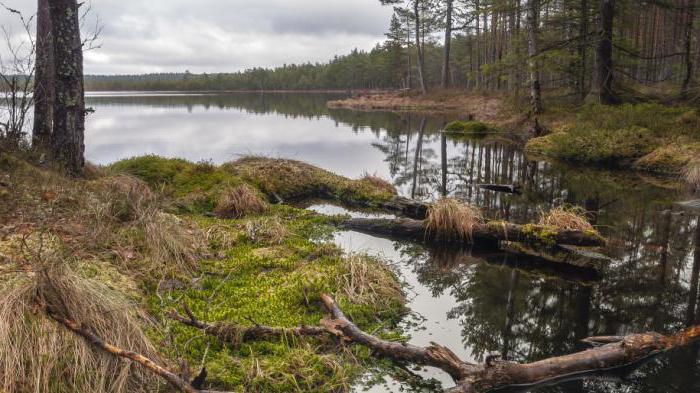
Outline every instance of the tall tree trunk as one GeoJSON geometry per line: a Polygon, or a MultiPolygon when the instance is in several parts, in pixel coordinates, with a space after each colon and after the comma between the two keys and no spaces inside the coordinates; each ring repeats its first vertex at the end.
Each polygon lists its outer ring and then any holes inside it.
{"type": "Polygon", "coordinates": [[[53,44],[49,0],[38,0],[36,46],[35,74],[33,95],[34,99],[34,120],[32,138],[32,142],[35,149],[42,150],[50,148],[53,121],[54,89],[54,65],[53,44]]]}
{"type": "Polygon", "coordinates": [[[613,47],[612,43],[614,18],[615,14],[615,0],[600,0],[600,36],[596,51],[596,65],[595,82],[594,87],[589,95],[589,101],[609,105],[614,104],[618,102],[613,90],[613,79],[614,79],[612,54],[613,54],[613,47]]]}
{"type": "Polygon", "coordinates": [[[50,9],[54,48],[55,72],[55,101],[53,115],[52,151],[54,159],[64,166],[67,171],[74,175],[81,175],[84,165],[84,146],[85,114],[83,74],[83,58],[79,24],[79,7],[76,0],[50,0],[50,9]]]}
{"type": "Polygon", "coordinates": [[[527,30],[528,52],[528,65],[530,69],[530,86],[531,110],[534,115],[541,113],[542,109],[540,77],[539,65],[537,60],[538,50],[538,35],[540,4],[540,0],[529,0],[527,14],[527,30]]]}
{"type": "Polygon", "coordinates": [[[425,94],[427,93],[427,89],[425,81],[425,69],[423,48],[421,40],[421,25],[420,4],[420,0],[414,0],[413,2],[415,21],[415,40],[417,53],[418,67],[418,77],[422,93],[425,94]]]}
{"type": "Polygon", "coordinates": [[[692,56],[692,48],[693,32],[695,16],[696,0],[687,0],[687,7],[685,15],[686,19],[685,23],[684,46],[685,70],[685,77],[682,84],[681,93],[682,98],[688,97],[693,73],[694,66],[692,56]]]}
{"type": "Polygon", "coordinates": [[[446,11],[446,21],[444,43],[444,51],[443,58],[442,75],[441,88],[448,88],[450,84],[450,56],[451,50],[452,28],[452,20],[453,4],[453,0],[447,0],[446,11]]]}
{"type": "Polygon", "coordinates": [[[581,99],[585,99],[587,92],[586,85],[587,63],[588,40],[589,20],[589,0],[581,0],[580,7],[581,7],[580,14],[580,28],[579,35],[580,33],[579,51],[580,63],[579,78],[578,82],[579,86],[579,91],[581,95],[581,99]]]}

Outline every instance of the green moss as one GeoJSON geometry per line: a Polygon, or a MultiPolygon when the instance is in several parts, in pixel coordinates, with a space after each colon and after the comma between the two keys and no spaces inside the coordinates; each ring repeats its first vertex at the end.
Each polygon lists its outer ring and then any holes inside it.
{"type": "Polygon", "coordinates": [[[700,156],[700,142],[690,143],[686,143],[679,141],[672,144],[662,146],[637,160],[634,164],[634,168],[647,171],[666,174],[679,175],[688,164],[695,158],[700,156]]]}
{"type": "Polygon", "coordinates": [[[241,180],[211,163],[206,162],[194,163],[181,159],[171,159],[150,155],[122,160],[113,164],[108,168],[116,172],[125,173],[135,176],[147,182],[155,191],[160,191],[167,196],[173,198],[177,207],[186,212],[208,212],[212,211],[220,194],[227,188],[242,184],[241,180]]]}
{"type": "MultiPolygon", "coordinates": [[[[185,301],[203,321],[227,321],[250,325],[252,320],[259,324],[288,327],[317,324],[324,314],[318,299],[322,293],[333,293],[345,311],[359,325],[371,331],[382,326],[376,321],[397,322],[403,308],[403,298],[397,295],[386,302],[359,303],[347,297],[338,285],[350,272],[348,261],[336,249],[320,241],[329,238],[332,232],[326,218],[310,212],[286,206],[273,206],[267,216],[280,218],[287,229],[285,239],[271,251],[268,244],[255,241],[245,233],[251,222],[261,222],[259,218],[227,221],[227,228],[237,239],[237,244],[227,250],[224,260],[202,262],[203,279],[193,288],[172,293],[164,305],[160,297],[152,295],[150,302],[153,313],[158,314],[185,301]]],[[[361,372],[360,363],[370,358],[367,351],[358,347],[347,353],[335,353],[324,342],[311,339],[243,343],[234,348],[225,346],[188,327],[173,325],[171,331],[176,345],[188,358],[191,364],[198,364],[209,345],[209,358],[207,362],[210,378],[217,388],[257,392],[317,391],[328,392],[347,387],[349,381],[361,372]]],[[[198,217],[197,222],[204,227],[219,225],[220,221],[213,218],[198,217]]],[[[383,278],[396,283],[396,278],[388,274],[383,278]]],[[[372,259],[363,259],[363,263],[380,264],[372,259]]],[[[380,270],[378,265],[367,270],[374,272],[380,270]]]]}
{"type": "Polygon", "coordinates": [[[630,162],[651,152],[659,143],[648,129],[637,127],[624,129],[607,130],[603,129],[579,130],[555,133],[531,140],[526,147],[526,152],[550,156],[574,162],[585,163],[621,165],[630,162]]]}
{"type": "Polygon", "coordinates": [[[575,121],[552,134],[530,140],[525,148],[528,153],[543,155],[577,163],[614,165],[622,167],[631,167],[636,161],[639,169],[668,173],[677,171],[686,154],[693,154],[694,150],[682,147],[700,140],[697,130],[700,126],[700,117],[690,108],[664,106],[657,104],[630,104],[619,106],[588,105],[579,109],[575,121]],[[675,157],[681,151],[687,152],[679,157],[675,157]]]}
{"type": "MultiPolygon", "coordinates": [[[[457,134],[462,135],[466,137],[473,137],[480,138],[485,136],[493,130],[484,123],[477,121],[455,121],[450,123],[445,127],[445,131],[449,133],[457,134]]],[[[452,135],[453,137],[456,135],[452,135]]]]}
{"type": "Polygon", "coordinates": [[[306,163],[293,160],[275,159],[260,157],[248,157],[224,165],[223,168],[233,175],[253,184],[268,195],[274,195],[286,200],[299,200],[315,198],[335,199],[351,205],[361,205],[370,206],[390,199],[397,194],[393,188],[388,188],[384,185],[379,185],[367,178],[358,180],[349,179],[306,163]]]}
{"type": "Polygon", "coordinates": [[[529,242],[546,246],[553,246],[557,244],[556,238],[558,234],[556,228],[540,225],[531,224],[527,224],[522,226],[522,232],[526,237],[529,242]]]}

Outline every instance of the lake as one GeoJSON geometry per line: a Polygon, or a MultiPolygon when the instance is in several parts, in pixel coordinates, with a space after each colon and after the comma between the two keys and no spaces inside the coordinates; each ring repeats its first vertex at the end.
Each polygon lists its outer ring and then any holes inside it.
{"type": "MultiPolygon", "coordinates": [[[[152,154],[221,163],[249,154],[299,159],[352,178],[371,173],[391,181],[403,196],[429,200],[447,194],[480,206],[488,217],[524,223],[537,220],[539,213],[558,203],[577,204],[591,212],[592,221],[611,241],[603,252],[610,258],[598,278],[540,271],[535,261],[504,252],[458,251],[437,250],[350,232],[337,233],[336,242],[350,252],[365,252],[383,256],[407,284],[411,313],[403,325],[413,344],[425,345],[434,340],[451,348],[466,360],[481,361],[487,355],[496,354],[513,361],[528,362],[585,349],[579,342],[584,337],[651,331],[670,333],[699,322],[697,284],[700,256],[694,252],[700,240],[697,214],[674,204],[689,196],[673,183],[640,174],[571,167],[527,158],[518,148],[497,134],[477,140],[439,132],[450,118],[428,117],[418,114],[370,113],[327,109],[325,103],[340,96],[328,94],[210,94],[140,93],[91,93],[86,103],[96,111],[87,118],[86,153],[88,160],[104,165],[134,155],[152,154]],[[475,187],[485,183],[520,184],[522,195],[491,192],[475,187]]],[[[653,392],[675,393],[700,392],[700,346],[696,345],[652,359],[640,367],[533,389],[537,392],[609,392],[620,393],[653,392]]],[[[356,391],[440,391],[436,387],[417,384],[415,373],[449,384],[449,378],[431,369],[392,370],[392,378],[378,370],[357,386],[356,391]]],[[[338,207],[318,204],[312,209],[328,213],[344,212],[338,207]]]]}

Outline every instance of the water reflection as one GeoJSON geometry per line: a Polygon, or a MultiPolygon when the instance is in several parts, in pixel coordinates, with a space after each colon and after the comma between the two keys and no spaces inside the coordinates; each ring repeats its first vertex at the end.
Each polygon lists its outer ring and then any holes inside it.
{"type": "MultiPolygon", "coordinates": [[[[540,211],[563,202],[581,205],[591,212],[591,219],[611,240],[605,253],[613,258],[598,277],[581,279],[575,273],[544,272],[525,257],[501,253],[447,252],[393,242],[351,232],[339,233],[337,242],[349,250],[385,254],[412,288],[410,307],[417,313],[405,326],[415,344],[424,345],[434,340],[450,347],[466,360],[479,361],[492,352],[516,361],[532,361],[582,349],[579,339],[593,335],[615,335],[654,330],[668,333],[700,321],[698,278],[700,271],[700,231],[695,213],[679,209],[673,202],[683,199],[683,191],[658,181],[631,174],[570,167],[528,160],[516,146],[494,134],[482,139],[464,139],[438,132],[448,119],[406,114],[368,113],[326,109],[325,103],[332,95],[210,95],[102,96],[89,98],[89,104],[97,110],[88,123],[88,158],[102,163],[137,154],[150,153],[219,162],[230,160],[239,154],[265,154],[305,160],[353,178],[367,171],[392,180],[402,195],[428,200],[443,195],[455,196],[483,207],[489,217],[521,222],[536,220],[540,211]],[[522,195],[498,193],[476,187],[483,183],[519,184],[522,195]]],[[[658,358],[638,369],[607,375],[605,380],[589,378],[537,389],[543,392],[700,392],[698,345],[658,358]]],[[[374,391],[420,389],[408,383],[380,385],[374,391]]],[[[450,379],[432,370],[422,370],[417,373],[448,383],[450,379]]]]}

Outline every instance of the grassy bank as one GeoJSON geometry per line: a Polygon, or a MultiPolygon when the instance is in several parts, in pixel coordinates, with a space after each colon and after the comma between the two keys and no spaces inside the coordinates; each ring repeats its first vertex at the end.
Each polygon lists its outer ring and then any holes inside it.
{"type": "Polygon", "coordinates": [[[502,97],[466,93],[462,90],[434,90],[425,95],[415,91],[406,92],[402,91],[356,95],[346,99],[327,102],[330,108],[342,108],[367,111],[422,112],[427,113],[437,113],[452,114],[458,117],[474,116],[477,120],[496,125],[500,125],[513,122],[517,115],[515,111],[510,110],[509,106],[505,105],[502,97]]]}
{"type": "Polygon", "coordinates": [[[89,179],[70,179],[7,154],[0,154],[0,277],[0,391],[11,393],[28,391],[57,392],[157,392],[159,382],[139,368],[102,354],[36,310],[42,304],[84,325],[113,345],[145,354],[177,372],[185,365],[194,376],[203,364],[208,370],[207,387],[241,392],[346,391],[352,380],[362,373],[370,354],[364,349],[345,346],[327,338],[293,338],[253,341],[238,340],[229,345],[169,319],[166,314],[187,304],[201,320],[214,323],[224,321],[246,326],[266,325],[284,327],[318,324],[324,313],[318,299],[321,293],[332,293],[355,322],[370,331],[392,336],[396,334],[391,328],[403,312],[403,296],[395,275],[380,261],[364,256],[345,255],[328,242],[333,230],[329,218],[288,206],[274,204],[270,194],[302,196],[320,187],[329,195],[367,202],[388,197],[394,193],[376,179],[350,180],[320,170],[298,162],[284,161],[284,165],[302,170],[307,177],[291,183],[307,191],[291,191],[269,176],[270,185],[253,176],[252,164],[282,165],[280,160],[251,159],[220,166],[147,156],[121,161],[107,168],[91,168],[89,179]]]}
{"type": "Polygon", "coordinates": [[[694,109],[685,107],[674,107],[657,104],[627,104],[619,106],[588,105],[578,109],[574,116],[568,116],[560,119],[549,135],[532,139],[526,144],[526,151],[533,154],[541,155],[585,165],[604,165],[610,167],[634,169],[668,175],[679,175],[690,165],[700,158],[700,117],[694,109]]]}

